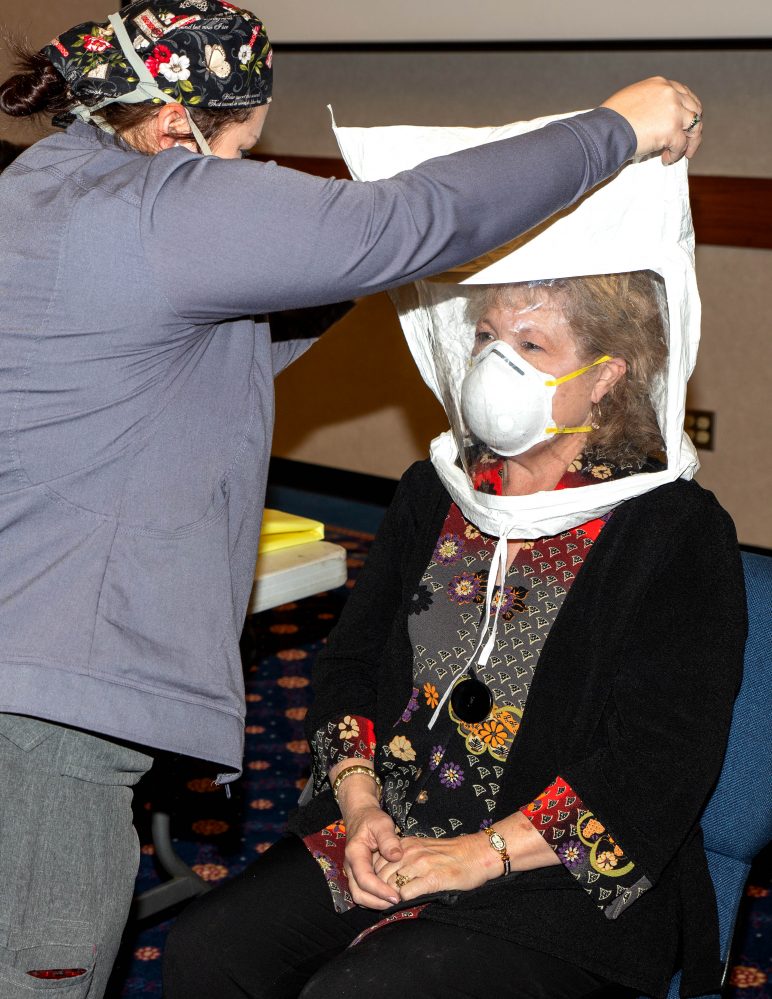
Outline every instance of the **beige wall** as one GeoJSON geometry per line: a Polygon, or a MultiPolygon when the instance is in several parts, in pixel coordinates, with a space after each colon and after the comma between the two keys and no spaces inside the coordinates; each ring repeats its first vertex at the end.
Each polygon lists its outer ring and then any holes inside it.
{"type": "MultiPolygon", "coordinates": [[[[449,52],[279,52],[276,61],[276,98],[262,144],[268,152],[335,156],[325,105],[332,102],[339,124],[490,124],[594,105],[624,83],[656,72],[685,80],[700,94],[707,111],[706,141],[693,169],[698,173],[772,177],[772,130],[766,127],[772,111],[772,49],[715,51],[449,52]]],[[[366,302],[277,381],[278,413],[275,453],[286,457],[396,478],[412,460],[425,455],[428,441],[445,426],[444,415],[418,378],[385,295],[366,302]]],[[[772,548],[772,519],[768,514],[770,487],[770,383],[772,372],[767,293],[772,284],[772,252],[704,247],[698,251],[698,275],[704,303],[703,346],[689,395],[692,406],[716,411],[716,450],[702,453],[701,481],[715,491],[736,520],[742,541],[772,548]]],[[[109,14],[116,0],[30,0],[24,5],[0,0],[0,18],[12,31],[25,33],[39,46],[66,25],[109,14]]],[[[10,121],[0,123],[0,136],[27,142],[35,133],[10,121]]]]}
{"type": "Polygon", "coordinates": [[[716,412],[714,451],[699,451],[702,464],[697,480],[714,491],[734,519],[742,542],[772,549],[772,522],[770,497],[772,493],[772,347],[769,298],[772,287],[772,251],[703,247],[697,250],[697,272],[703,307],[702,339],[697,367],[689,385],[688,402],[691,407],[716,412]]]}
{"type": "Polygon", "coordinates": [[[353,470],[370,474],[398,478],[410,462],[427,455],[429,441],[448,427],[444,411],[425,386],[413,362],[387,294],[365,298],[313,348],[277,378],[277,414],[273,453],[297,460],[353,470]]]}

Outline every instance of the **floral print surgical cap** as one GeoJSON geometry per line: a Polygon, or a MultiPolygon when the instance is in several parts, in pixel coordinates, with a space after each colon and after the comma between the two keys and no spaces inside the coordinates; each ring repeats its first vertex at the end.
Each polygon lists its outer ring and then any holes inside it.
{"type": "MultiPolygon", "coordinates": [[[[258,16],[222,0],[139,0],[121,10],[120,15],[134,49],[166,97],[188,107],[225,110],[255,107],[270,103],[272,90],[272,50],[263,25],[258,16]]],[[[63,33],[41,50],[67,82],[74,97],[86,106],[120,101],[137,88],[137,74],[124,53],[110,21],[99,24],[86,22],[63,33]]]]}

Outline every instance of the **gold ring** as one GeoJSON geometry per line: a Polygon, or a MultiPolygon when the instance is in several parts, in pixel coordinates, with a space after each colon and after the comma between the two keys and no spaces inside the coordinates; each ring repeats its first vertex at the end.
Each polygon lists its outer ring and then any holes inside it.
{"type": "Polygon", "coordinates": [[[702,120],[702,116],[699,112],[695,112],[692,119],[690,123],[685,129],[686,133],[692,131],[702,120]]]}
{"type": "Polygon", "coordinates": [[[412,878],[401,873],[397,872],[395,878],[395,883],[396,887],[401,889],[403,887],[412,880],[412,878]]]}

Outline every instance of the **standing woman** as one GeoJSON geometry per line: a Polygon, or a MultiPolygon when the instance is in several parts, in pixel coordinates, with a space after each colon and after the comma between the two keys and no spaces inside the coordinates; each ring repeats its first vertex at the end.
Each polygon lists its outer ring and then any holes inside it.
{"type": "Polygon", "coordinates": [[[62,978],[61,994],[96,999],[103,994],[130,902],[137,862],[129,789],[151,765],[156,747],[215,762],[223,784],[239,776],[243,745],[243,690],[238,642],[252,581],[273,423],[273,377],[310,345],[307,341],[273,343],[263,313],[353,298],[446,269],[511,239],[582,195],[633,156],[662,150],[666,160],[692,154],[700,142],[700,102],[682,85],[656,78],[625,89],[594,111],[526,135],[431,161],[390,180],[369,184],[320,179],[258,162],[237,162],[259,139],[271,97],[272,51],[258,17],[221,0],[140,0],[102,24],[86,23],[65,32],[37,53],[20,56],[19,73],[0,87],[0,109],[14,117],[45,113],[68,129],[31,147],[0,178],[0,758],[3,806],[0,821],[0,997],[28,996],[62,978]]]}

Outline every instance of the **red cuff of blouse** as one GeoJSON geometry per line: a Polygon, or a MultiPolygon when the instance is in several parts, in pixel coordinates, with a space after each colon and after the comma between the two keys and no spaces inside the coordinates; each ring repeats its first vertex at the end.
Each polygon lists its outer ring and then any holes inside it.
{"type": "Polygon", "coordinates": [[[651,883],[610,834],[603,822],[587,808],[578,794],[567,782],[558,776],[535,800],[520,810],[555,852],[561,862],[580,887],[588,893],[607,918],[615,919],[650,887],[651,883]]]}
{"type": "Polygon", "coordinates": [[[321,778],[325,778],[333,767],[344,760],[354,758],[372,761],[375,757],[376,744],[374,724],[369,718],[356,715],[345,715],[330,721],[315,733],[311,742],[315,773],[321,778]]]}

